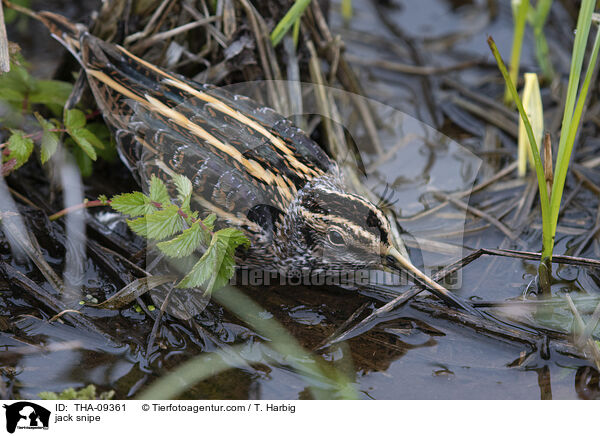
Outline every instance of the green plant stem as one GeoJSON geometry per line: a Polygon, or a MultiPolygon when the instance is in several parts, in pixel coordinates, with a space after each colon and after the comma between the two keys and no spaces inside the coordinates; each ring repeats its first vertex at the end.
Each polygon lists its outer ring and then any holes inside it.
{"type": "Polygon", "coordinates": [[[578,18],[573,49],[569,78],[567,94],[561,129],[561,133],[556,163],[557,168],[562,167],[562,163],[565,159],[565,150],[564,145],[567,139],[567,135],[562,134],[568,132],[572,121],[575,104],[581,71],[591,23],[591,17],[594,5],[594,0],[583,0],[578,18]]]}
{"type": "Polygon", "coordinates": [[[285,15],[277,25],[270,35],[271,42],[273,46],[276,46],[283,38],[288,31],[301,17],[305,10],[308,6],[312,0],[296,0],[294,4],[285,15]]]}
{"type": "Polygon", "coordinates": [[[542,214],[543,240],[542,255],[542,261],[547,262],[551,259],[552,247],[553,247],[551,233],[552,228],[551,223],[550,204],[546,186],[545,174],[537,144],[533,132],[532,128],[519,96],[492,37],[488,37],[488,43],[506,83],[507,87],[512,98],[516,104],[521,117],[524,123],[533,155],[539,191],[542,214]],[[548,256],[548,247],[550,250],[548,256]]]}
{"type": "Polygon", "coordinates": [[[597,31],[583,84],[582,85],[574,112],[569,124],[567,131],[561,130],[561,142],[559,146],[559,155],[557,158],[552,194],[550,204],[552,215],[552,242],[553,244],[557,225],[563,191],[571,155],[585,104],[586,99],[593,74],[595,68],[600,47],[600,32],[597,31]]]}
{"type": "Polygon", "coordinates": [[[543,75],[546,80],[551,81],[554,75],[554,70],[549,55],[548,45],[543,30],[550,10],[552,5],[553,0],[538,0],[533,16],[532,23],[536,47],[536,56],[543,75]]]}
{"type": "MultiPolygon", "coordinates": [[[[510,77],[513,83],[517,83],[520,63],[520,59],[525,27],[530,4],[528,0],[521,0],[516,12],[514,19],[515,21],[512,47],[510,63],[510,77]]],[[[504,99],[506,104],[510,103],[512,99],[510,90],[507,83],[504,99]]]]}
{"type": "Polygon", "coordinates": [[[342,0],[341,5],[341,9],[342,17],[343,17],[345,21],[349,21],[352,19],[353,13],[353,9],[352,0],[342,0]]]}

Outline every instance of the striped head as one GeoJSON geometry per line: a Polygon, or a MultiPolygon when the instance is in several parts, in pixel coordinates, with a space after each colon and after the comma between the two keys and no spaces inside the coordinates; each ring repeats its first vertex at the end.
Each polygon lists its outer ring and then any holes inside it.
{"type": "Polygon", "coordinates": [[[390,223],[381,210],[375,205],[361,196],[349,193],[343,189],[336,178],[329,176],[315,178],[299,191],[283,219],[283,225],[278,240],[286,241],[280,248],[280,257],[287,259],[288,266],[297,269],[304,268],[330,270],[353,270],[381,265],[390,248],[390,223]]]}

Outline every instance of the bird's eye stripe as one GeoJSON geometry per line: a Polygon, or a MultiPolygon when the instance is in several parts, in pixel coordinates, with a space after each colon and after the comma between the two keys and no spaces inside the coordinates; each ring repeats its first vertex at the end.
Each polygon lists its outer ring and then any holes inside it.
{"type": "Polygon", "coordinates": [[[326,225],[335,225],[340,226],[345,229],[348,234],[352,235],[353,239],[360,241],[363,243],[368,243],[372,242],[374,238],[381,238],[380,232],[372,232],[366,225],[366,217],[363,219],[364,225],[358,225],[344,217],[330,214],[325,214],[313,213],[306,210],[301,210],[300,212],[303,218],[307,222],[311,222],[319,221],[326,225]]]}

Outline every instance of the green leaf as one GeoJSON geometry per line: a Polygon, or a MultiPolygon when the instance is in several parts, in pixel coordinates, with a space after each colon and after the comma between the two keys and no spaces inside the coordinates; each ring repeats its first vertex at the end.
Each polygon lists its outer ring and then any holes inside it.
{"type": "Polygon", "coordinates": [[[24,132],[19,130],[13,130],[8,142],[8,148],[10,151],[7,160],[13,159],[13,158],[17,160],[17,163],[14,169],[18,168],[27,162],[32,152],[34,147],[34,143],[30,138],[26,137],[24,132]]]}
{"type": "Polygon", "coordinates": [[[95,385],[88,385],[88,386],[77,391],[73,388],[69,388],[59,393],[49,392],[41,392],[37,395],[43,400],[101,400],[112,399],[114,396],[114,391],[110,391],[104,392],[97,396],[95,385]]]}
{"type": "Polygon", "coordinates": [[[183,211],[187,214],[191,214],[190,204],[192,192],[192,183],[188,178],[183,175],[178,174],[173,176],[173,180],[178,193],[178,197],[177,197],[183,211]]]}
{"type": "Polygon", "coordinates": [[[149,196],[152,201],[159,203],[164,206],[171,204],[171,200],[167,190],[166,186],[163,181],[154,175],[151,175],[150,188],[149,196]]]}
{"type": "Polygon", "coordinates": [[[136,192],[117,195],[111,198],[111,207],[120,212],[132,216],[142,216],[156,211],[156,208],[151,203],[150,199],[142,193],[136,191],[136,192]]]}
{"type": "Polygon", "coordinates": [[[33,113],[43,129],[42,137],[41,142],[41,160],[42,164],[46,163],[52,156],[56,151],[58,147],[59,142],[59,138],[56,133],[51,131],[57,127],[54,124],[46,120],[37,113],[33,113]]]}
{"type": "Polygon", "coordinates": [[[48,105],[54,104],[63,107],[65,104],[72,91],[73,86],[67,82],[52,80],[40,80],[35,83],[34,91],[29,96],[29,100],[31,103],[48,105]]]}
{"type": "Polygon", "coordinates": [[[77,144],[86,154],[89,158],[95,161],[97,159],[97,155],[93,145],[89,140],[89,136],[84,133],[88,130],[81,128],[77,129],[67,129],[72,138],[77,144]]]}
{"type": "Polygon", "coordinates": [[[78,129],[83,128],[86,124],[86,119],[85,114],[81,111],[77,109],[71,109],[66,111],[65,110],[64,118],[64,122],[65,126],[69,131],[78,129]]]}
{"type": "Polygon", "coordinates": [[[131,230],[135,233],[141,236],[146,237],[147,237],[148,233],[148,226],[147,222],[146,217],[142,217],[135,219],[131,220],[127,220],[127,223],[131,230]]]}
{"type": "Polygon", "coordinates": [[[167,238],[178,232],[183,230],[183,219],[179,214],[179,208],[175,205],[170,205],[160,210],[156,211],[146,216],[147,228],[147,237],[151,239],[155,239],[159,240],[167,238]]]}
{"type": "Polygon", "coordinates": [[[112,162],[116,160],[117,158],[116,144],[108,128],[104,123],[100,122],[93,122],[87,124],[85,128],[95,135],[103,145],[103,148],[95,147],[98,149],[96,151],[99,156],[105,160],[112,162]]]}
{"type": "Polygon", "coordinates": [[[217,237],[225,241],[227,241],[228,247],[232,254],[238,246],[249,246],[250,242],[243,232],[241,230],[234,228],[226,228],[214,233],[217,237]]]}
{"type": "Polygon", "coordinates": [[[203,220],[203,224],[212,231],[213,229],[214,231],[214,224],[217,218],[216,213],[215,215],[214,213],[209,215],[203,220]]]}
{"type": "Polygon", "coordinates": [[[198,221],[195,221],[191,227],[183,231],[180,235],[173,239],[168,241],[158,243],[157,246],[163,253],[170,257],[179,258],[185,257],[191,255],[201,244],[205,239],[204,231],[201,227],[198,221]]]}
{"type": "MultiPolygon", "coordinates": [[[[4,10],[5,22],[7,24],[12,23],[19,18],[24,21],[29,17],[23,15],[12,9],[7,8],[4,10]]],[[[30,0],[12,0],[12,3],[21,6],[26,7],[30,7],[30,0]]]]}
{"type": "MultiPolygon", "coordinates": [[[[202,221],[204,225],[208,230],[212,232],[214,230],[215,224],[217,217],[215,213],[209,215],[202,221]]],[[[210,233],[204,232],[205,237],[204,244],[207,245],[210,243],[211,236],[210,233]]]]}
{"type": "Polygon", "coordinates": [[[34,78],[30,76],[27,70],[22,66],[11,62],[11,70],[7,73],[0,75],[0,100],[22,104],[27,94],[33,89],[35,82],[34,78]]]}
{"type": "Polygon", "coordinates": [[[24,102],[25,96],[21,90],[5,86],[0,82],[0,101],[4,101],[12,103],[24,102]]]}
{"type": "Polygon", "coordinates": [[[80,148],[75,147],[73,150],[73,154],[81,173],[81,177],[91,177],[93,170],[93,162],[87,154],[80,148]]]}
{"type": "Polygon", "coordinates": [[[86,127],[87,128],[76,129],[77,135],[84,138],[96,148],[99,149],[104,149],[105,147],[103,142],[93,133],[86,127]]]}
{"type": "Polygon", "coordinates": [[[225,285],[233,275],[235,271],[235,266],[234,253],[236,248],[241,245],[248,245],[249,242],[245,235],[239,229],[227,228],[214,233],[210,244],[205,253],[186,276],[175,286],[179,288],[185,288],[202,287],[208,293],[225,285]]]}
{"type": "Polygon", "coordinates": [[[59,140],[58,135],[54,132],[44,130],[42,137],[41,144],[41,160],[42,164],[46,163],[54,154],[58,148],[59,140]]]}

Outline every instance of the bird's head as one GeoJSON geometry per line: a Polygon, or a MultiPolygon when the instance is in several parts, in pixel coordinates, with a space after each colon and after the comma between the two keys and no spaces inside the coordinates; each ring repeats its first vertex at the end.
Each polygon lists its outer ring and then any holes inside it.
{"type": "Polygon", "coordinates": [[[320,178],[312,181],[299,191],[284,217],[282,229],[284,243],[281,248],[283,256],[292,261],[289,267],[334,270],[354,270],[375,267],[386,264],[390,252],[394,251],[392,247],[390,222],[380,208],[360,195],[349,193],[332,179],[320,178]]]}

